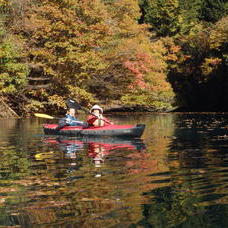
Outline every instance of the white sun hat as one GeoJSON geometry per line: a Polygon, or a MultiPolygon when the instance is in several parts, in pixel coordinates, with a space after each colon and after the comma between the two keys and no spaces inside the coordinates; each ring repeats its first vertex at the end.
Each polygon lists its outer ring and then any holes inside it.
{"type": "Polygon", "coordinates": [[[102,113],[103,113],[103,109],[98,105],[94,105],[91,109],[90,112],[92,113],[93,110],[98,110],[102,113]]]}

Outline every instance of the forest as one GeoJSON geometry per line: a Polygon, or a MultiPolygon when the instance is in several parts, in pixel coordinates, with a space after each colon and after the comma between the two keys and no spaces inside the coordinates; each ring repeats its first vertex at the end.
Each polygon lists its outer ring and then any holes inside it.
{"type": "Polygon", "coordinates": [[[66,99],[73,98],[83,106],[88,107],[96,103],[100,104],[105,107],[116,107],[139,111],[165,112],[170,111],[228,111],[228,0],[76,0],[0,0],[0,102],[4,103],[19,116],[30,116],[35,112],[58,114],[63,112],[66,99]]]}

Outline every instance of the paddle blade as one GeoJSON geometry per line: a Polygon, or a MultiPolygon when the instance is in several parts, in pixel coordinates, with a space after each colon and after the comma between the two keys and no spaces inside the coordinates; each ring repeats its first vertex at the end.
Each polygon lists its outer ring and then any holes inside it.
{"type": "Polygon", "coordinates": [[[67,99],[66,103],[68,108],[72,108],[76,110],[79,110],[83,108],[79,105],[79,103],[72,99],[67,99]]]}
{"type": "Polygon", "coordinates": [[[33,114],[37,117],[42,118],[50,119],[54,119],[56,118],[49,115],[40,113],[38,113],[33,114]]]}

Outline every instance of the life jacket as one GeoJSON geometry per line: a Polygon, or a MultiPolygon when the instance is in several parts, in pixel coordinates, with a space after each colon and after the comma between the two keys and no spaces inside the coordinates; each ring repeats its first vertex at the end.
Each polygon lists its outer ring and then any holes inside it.
{"type": "Polygon", "coordinates": [[[101,113],[98,118],[96,116],[92,115],[90,115],[87,119],[87,121],[90,126],[98,126],[96,127],[100,126],[104,126],[107,125],[106,120],[105,122],[106,118],[105,119],[101,113]]]}
{"type": "Polygon", "coordinates": [[[105,121],[103,120],[104,118],[102,114],[100,114],[98,119],[96,119],[93,123],[94,126],[104,126],[105,125],[105,121]]]}

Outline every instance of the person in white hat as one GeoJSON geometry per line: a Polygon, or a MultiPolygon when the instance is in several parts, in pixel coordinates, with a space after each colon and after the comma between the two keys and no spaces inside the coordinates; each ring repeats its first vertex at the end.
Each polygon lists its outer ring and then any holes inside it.
{"type": "Polygon", "coordinates": [[[104,126],[112,124],[113,123],[108,120],[108,119],[103,116],[103,110],[99,105],[95,105],[91,108],[90,112],[91,114],[89,115],[87,119],[87,124],[88,122],[89,126],[96,126],[96,127],[100,126],[104,126]]]}

